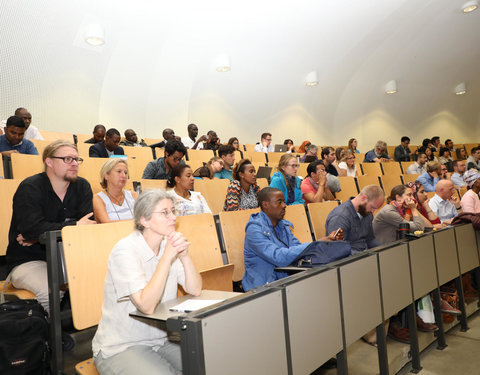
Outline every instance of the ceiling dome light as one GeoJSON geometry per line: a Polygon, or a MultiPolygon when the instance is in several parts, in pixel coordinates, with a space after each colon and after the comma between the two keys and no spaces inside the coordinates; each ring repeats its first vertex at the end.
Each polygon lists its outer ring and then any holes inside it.
{"type": "Polygon", "coordinates": [[[461,95],[465,94],[467,90],[466,91],[466,86],[465,82],[461,82],[463,83],[458,84],[455,89],[455,94],[457,95],[461,95]]]}
{"type": "Polygon", "coordinates": [[[476,2],[475,0],[473,1],[469,1],[465,3],[462,7],[462,10],[464,14],[469,13],[474,11],[478,8],[479,4],[477,0],[476,2]]]}
{"type": "Polygon", "coordinates": [[[100,24],[90,24],[86,26],[85,35],[85,42],[93,46],[99,46],[104,44],[105,42],[105,34],[103,28],[100,24]]]}
{"type": "Polygon", "coordinates": [[[388,94],[393,94],[397,92],[397,84],[395,80],[390,80],[385,86],[385,93],[388,94]]]}
{"type": "Polygon", "coordinates": [[[318,76],[317,71],[311,71],[306,77],[305,81],[307,86],[313,86],[318,85],[318,76]]]}
{"type": "Polygon", "coordinates": [[[230,61],[229,56],[226,54],[221,54],[223,55],[219,55],[216,59],[215,66],[216,71],[219,72],[227,72],[231,70],[230,61]]]}

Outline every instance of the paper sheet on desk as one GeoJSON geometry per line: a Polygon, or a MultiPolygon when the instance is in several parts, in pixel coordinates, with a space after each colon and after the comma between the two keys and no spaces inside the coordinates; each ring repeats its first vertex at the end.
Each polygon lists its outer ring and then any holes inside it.
{"type": "Polygon", "coordinates": [[[210,300],[191,299],[172,307],[169,309],[170,311],[185,312],[190,312],[198,310],[220,302],[224,301],[223,299],[211,300],[210,300]]]}

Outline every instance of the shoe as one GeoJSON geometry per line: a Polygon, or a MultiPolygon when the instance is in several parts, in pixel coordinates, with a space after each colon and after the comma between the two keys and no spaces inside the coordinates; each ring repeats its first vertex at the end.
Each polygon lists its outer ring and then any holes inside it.
{"type": "Polygon", "coordinates": [[[473,300],[478,298],[478,291],[477,291],[473,289],[467,289],[465,290],[464,291],[464,295],[465,299],[473,300]]]}
{"type": "Polygon", "coordinates": [[[400,342],[407,344],[410,344],[410,336],[409,331],[407,328],[403,328],[396,324],[392,324],[391,322],[389,329],[388,336],[393,339],[400,342]]]}
{"type": "Polygon", "coordinates": [[[69,334],[65,332],[62,332],[62,348],[64,352],[68,352],[73,350],[75,346],[75,341],[73,337],[69,334]]]}
{"type": "Polygon", "coordinates": [[[416,318],[417,329],[420,331],[425,332],[433,332],[438,331],[438,327],[434,324],[424,322],[418,315],[416,318]]]}
{"type": "Polygon", "coordinates": [[[333,357],[319,367],[322,369],[333,369],[337,368],[337,360],[334,358],[333,357]]]}
{"type": "Polygon", "coordinates": [[[455,315],[461,315],[461,311],[451,306],[448,302],[443,299],[441,299],[440,305],[440,309],[442,313],[450,314],[455,315]]]}

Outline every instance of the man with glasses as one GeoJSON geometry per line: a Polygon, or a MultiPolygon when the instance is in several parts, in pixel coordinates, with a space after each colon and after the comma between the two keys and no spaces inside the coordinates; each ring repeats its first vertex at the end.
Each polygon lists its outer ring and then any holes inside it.
{"type": "Polygon", "coordinates": [[[8,268],[14,288],[26,289],[34,293],[38,302],[49,312],[46,255],[45,246],[40,244],[38,240],[41,234],[48,231],[59,230],[68,225],[77,225],[96,224],[93,219],[92,192],[90,185],[86,180],[78,176],[78,167],[83,160],[79,158],[76,146],[67,141],[57,140],[46,147],[43,153],[43,160],[45,167],[45,171],[27,178],[21,182],[13,198],[13,209],[6,258],[8,268]]]}
{"type": "Polygon", "coordinates": [[[12,116],[7,119],[5,130],[5,134],[0,136],[0,153],[3,155],[9,155],[13,153],[18,153],[27,154],[38,155],[38,151],[32,142],[23,138],[26,130],[26,125],[23,118],[16,116],[12,116]]]}
{"type": "Polygon", "coordinates": [[[173,168],[180,164],[185,164],[182,159],[186,153],[186,148],[180,141],[176,140],[169,140],[165,145],[164,157],[162,157],[148,163],[142,175],[142,179],[154,179],[169,180],[171,172],[173,168]]]}
{"type": "Polygon", "coordinates": [[[272,134],[270,133],[263,133],[261,136],[261,142],[257,144],[254,148],[255,153],[256,152],[263,152],[265,153],[270,152],[274,152],[274,146],[272,143],[272,134]]]}

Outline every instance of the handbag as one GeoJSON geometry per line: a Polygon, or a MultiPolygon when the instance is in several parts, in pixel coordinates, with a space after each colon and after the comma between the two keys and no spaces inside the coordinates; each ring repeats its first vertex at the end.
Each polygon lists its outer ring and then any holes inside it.
{"type": "Polygon", "coordinates": [[[351,247],[349,242],[340,240],[338,241],[315,241],[309,244],[297,257],[292,264],[293,266],[304,267],[312,267],[324,265],[351,255],[351,247]]]}

